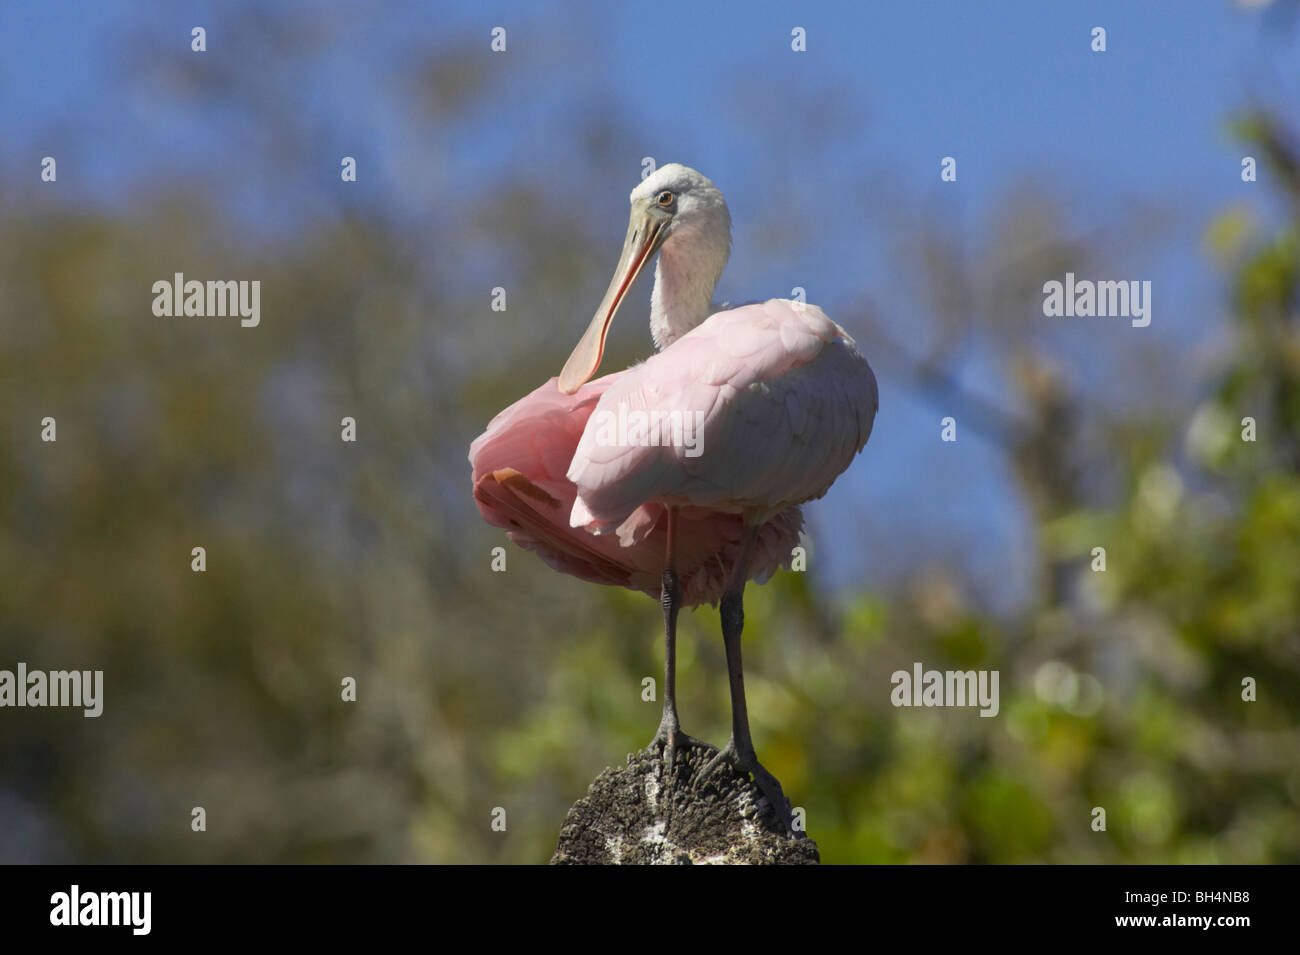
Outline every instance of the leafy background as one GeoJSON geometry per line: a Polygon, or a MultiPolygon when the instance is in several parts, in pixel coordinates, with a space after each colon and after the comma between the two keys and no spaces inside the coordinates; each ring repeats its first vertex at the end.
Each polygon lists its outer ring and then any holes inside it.
{"type": "MultiPolygon", "coordinates": [[[[710,6],[694,36],[657,37],[644,21],[579,5],[398,5],[379,18],[363,4],[95,5],[15,3],[4,9],[0,208],[0,666],[104,669],[105,712],[0,711],[0,861],[545,862],[565,811],[597,773],[650,739],[659,705],[640,700],[641,679],[661,673],[660,616],[654,601],[561,578],[513,546],[504,575],[488,569],[501,535],[480,521],[469,498],[466,447],[495,411],[557,372],[606,280],[643,155],[697,164],[727,191],[738,226],[726,295],[785,295],[797,284],[856,336],[882,381],[881,421],[862,458],[810,515],[811,567],[747,593],[746,673],[758,753],[803,807],[826,862],[1300,862],[1300,164],[1295,3],[1208,4],[1187,26],[1165,6],[1013,5],[984,19],[894,4],[872,21],[841,6],[710,6]],[[1043,319],[1041,284],[1065,273],[1155,279],[1153,326],[1043,319]],[[152,317],[150,285],[173,274],[262,281],[262,326],[152,317]],[[1000,670],[1001,714],[892,708],[889,675],[913,665],[1000,670]],[[1203,69],[1185,49],[1204,16],[1226,61],[1271,65],[1284,80],[1203,69]],[[958,184],[939,187],[935,146],[905,119],[961,127],[958,184]],[[962,109],[927,96],[926,75],[959,98],[1005,68],[1021,79],[962,109]],[[1219,99],[1146,91],[1141,70],[1218,89],[1219,99]],[[1153,117],[1201,131],[1193,144],[1157,129],[1136,149],[1132,131],[1153,117]],[[1084,116],[1043,106],[1044,86],[1093,98],[1084,116]],[[1110,24],[1111,60],[1087,60],[1092,21],[1110,24]],[[1025,81],[1033,55],[1060,65],[1062,86],[1025,81]],[[867,41],[900,82],[887,85],[845,36],[867,41]],[[810,22],[806,60],[788,52],[789,27],[810,22]],[[997,39],[1046,50],[1002,65],[997,39]],[[509,54],[488,51],[488,29],[509,23],[509,54]],[[338,182],[340,156],[359,157],[360,182],[338,182]],[[38,182],[42,155],[59,158],[58,184],[38,182]],[[209,53],[189,52],[193,24],[207,24],[209,53]],[[1259,182],[1240,183],[1240,156],[1259,159],[1259,182]],[[940,443],[938,419],[958,418],[958,444],[940,443]],[[358,419],[358,444],[338,441],[342,415],[358,419]],[[208,572],[190,573],[190,548],[207,547],[208,572]],[[39,441],[43,416],[58,418],[58,443],[39,441]],[[338,700],[343,675],[358,679],[357,703],[338,700]],[[207,808],[208,832],[190,832],[192,806],[207,808]],[[980,160],[1005,139],[1020,159],[980,160]],[[508,312],[489,309],[495,285],[508,288],[508,312]],[[1107,547],[1106,573],[1089,569],[1094,546],[1107,547]],[[1258,441],[1239,440],[1245,415],[1257,420],[1258,441]],[[1241,701],[1242,678],[1258,680],[1258,701],[1241,701]],[[488,827],[495,806],[508,810],[506,833],[488,827]],[[1107,831],[1091,830],[1092,807],[1107,808],[1107,831]]],[[[686,730],[721,743],[729,716],[717,614],[705,608],[683,618],[678,677],[686,730]]],[[[612,335],[612,368],[645,355],[644,287],[612,335]]]]}

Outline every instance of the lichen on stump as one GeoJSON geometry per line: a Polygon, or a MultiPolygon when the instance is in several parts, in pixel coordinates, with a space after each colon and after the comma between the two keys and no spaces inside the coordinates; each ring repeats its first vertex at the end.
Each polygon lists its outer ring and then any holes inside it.
{"type": "Polygon", "coordinates": [[[813,840],[783,832],[769,803],[748,776],[726,768],[700,784],[699,772],[717,751],[714,747],[693,747],[676,753],[669,788],[665,762],[656,750],[630,755],[625,769],[605,769],[567,814],[551,864],[819,864],[819,852],[813,840]]]}

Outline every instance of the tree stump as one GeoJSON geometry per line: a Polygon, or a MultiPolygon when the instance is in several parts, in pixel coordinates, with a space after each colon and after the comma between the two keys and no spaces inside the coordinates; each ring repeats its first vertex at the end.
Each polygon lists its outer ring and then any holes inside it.
{"type": "Polygon", "coordinates": [[[625,769],[606,768],[567,814],[551,864],[820,864],[818,848],[811,839],[783,831],[770,804],[748,775],[725,769],[701,785],[697,775],[718,750],[708,745],[677,752],[670,774],[661,755],[651,750],[629,755],[625,769]]]}

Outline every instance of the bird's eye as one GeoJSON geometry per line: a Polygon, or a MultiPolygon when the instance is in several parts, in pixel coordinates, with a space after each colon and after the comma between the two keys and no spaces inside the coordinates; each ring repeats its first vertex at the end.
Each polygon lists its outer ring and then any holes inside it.
{"type": "Polygon", "coordinates": [[[674,194],[670,191],[665,190],[658,195],[657,200],[659,205],[666,208],[672,206],[675,200],[674,194]]]}

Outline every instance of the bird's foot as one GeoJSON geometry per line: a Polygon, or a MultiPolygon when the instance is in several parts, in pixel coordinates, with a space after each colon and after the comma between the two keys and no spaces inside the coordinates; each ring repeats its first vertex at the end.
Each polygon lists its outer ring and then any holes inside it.
{"type": "Polygon", "coordinates": [[[716,773],[728,767],[742,773],[752,774],[754,781],[771,806],[782,829],[797,836],[802,835],[794,831],[791,807],[778,780],[759,763],[752,748],[743,754],[737,747],[733,736],[726,745],[700,772],[697,778],[697,785],[705,785],[716,773]]]}
{"type": "Polygon", "coordinates": [[[694,750],[700,750],[704,759],[718,752],[716,747],[681,732],[674,713],[666,712],[655,735],[644,751],[660,760],[664,799],[664,818],[667,822],[671,818],[679,775],[684,771],[685,761],[678,763],[678,755],[694,750]]]}
{"type": "Polygon", "coordinates": [[[688,735],[681,731],[675,716],[666,713],[661,721],[655,735],[646,748],[646,752],[656,752],[663,757],[666,770],[671,771],[678,752],[692,749],[717,750],[711,745],[688,735]]]}

